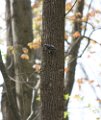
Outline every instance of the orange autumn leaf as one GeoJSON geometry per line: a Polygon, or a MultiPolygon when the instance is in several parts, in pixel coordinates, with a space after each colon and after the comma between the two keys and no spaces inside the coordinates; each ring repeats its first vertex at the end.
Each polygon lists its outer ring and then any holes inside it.
{"type": "Polygon", "coordinates": [[[82,0],[78,0],[78,3],[82,2],[80,1],[82,0]]]}
{"type": "Polygon", "coordinates": [[[97,10],[94,11],[97,13],[101,13],[101,11],[97,9],[97,10]]]}
{"type": "Polygon", "coordinates": [[[25,54],[25,53],[21,55],[21,59],[25,60],[29,60],[29,58],[28,54],[25,54]]]}
{"type": "Polygon", "coordinates": [[[7,50],[8,49],[10,51],[14,50],[14,47],[12,46],[8,46],[7,50]]]}
{"type": "Polygon", "coordinates": [[[80,91],[81,87],[81,84],[83,84],[83,80],[82,79],[78,79],[77,81],[79,89],[80,91]]]}
{"type": "Polygon", "coordinates": [[[82,13],[79,12],[75,13],[76,18],[77,17],[80,17],[82,15],[80,14],[82,13]]]}
{"type": "Polygon", "coordinates": [[[34,39],[33,43],[41,44],[41,39],[39,38],[35,38],[37,39],[34,39]]]}
{"type": "Polygon", "coordinates": [[[86,26],[82,26],[84,25],[80,26],[81,29],[86,29],[86,26]]]}
{"type": "Polygon", "coordinates": [[[91,40],[90,43],[92,44],[96,44],[97,42],[93,40],[91,40]]]}
{"type": "Polygon", "coordinates": [[[90,84],[94,83],[94,80],[90,80],[88,81],[89,83],[90,84]]]}
{"type": "Polygon", "coordinates": [[[37,49],[41,46],[40,45],[32,42],[33,43],[28,43],[29,48],[32,49],[37,49]]]}
{"type": "Polygon", "coordinates": [[[40,15],[39,17],[38,15],[35,19],[34,17],[34,21],[38,22],[42,21],[42,16],[40,15]]]}
{"type": "Polygon", "coordinates": [[[78,84],[82,84],[83,82],[83,80],[82,79],[78,79],[77,82],[78,84]]]}
{"type": "Polygon", "coordinates": [[[24,47],[25,48],[22,48],[23,53],[27,54],[28,53],[28,49],[24,47]]]}
{"type": "Polygon", "coordinates": [[[68,19],[74,21],[76,20],[76,18],[73,14],[73,16],[69,16],[68,19]]]}
{"type": "Polygon", "coordinates": [[[80,95],[76,94],[75,96],[74,94],[74,98],[78,100],[82,99],[81,98],[80,95]]]}
{"type": "Polygon", "coordinates": [[[15,50],[13,46],[8,46],[7,49],[11,54],[15,54],[14,53],[15,50]]]}
{"type": "Polygon", "coordinates": [[[97,100],[100,104],[101,103],[101,99],[97,98],[96,102],[97,100]]]}
{"type": "Polygon", "coordinates": [[[64,68],[64,72],[68,72],[70,70],[68,68],[64,68]]]}
{"type": "Polygon", "coordinates": [[[64,37],[65,41],[66,40],[68,39],[68,35],[65,34],[64,37]]]}
{"type": "Polygon", "coordinates": [[[72,6],[72,3],[70,2],[68,2],[65,7],[66,11],[70,10],[72,6]]]}
{"type": "Polygon", "coordinates": [[[80,32],[79,31],[75,31],[77,32],[73,33],[73,38],[77,38],[80,37],[80,32]]]}
{"type": "Polygon", "coordinates": [[[97,12],[93,10],[92,12],[91,10],[90,14],[89,12],[87,16],[90,17],[94,17],[96,13],[97,12]]]}
{"type": "Polygon", "coordinates": [[[78,18],[75,20],[79,23],[82,21],[80,20],[82,19],[78,18]]]}
{"type": "Polygon", "coordinates": [[[81,20],[82,22],[86,22],[88,19],[89,18],[85,16],[81,18],[81,20]]]}
{"type": "Polygon", "coordinates": [[[33,68],[35,71],[36,72],[38,72],[39,74],[41,67],[41,65],[39,64],[35,64],[34,63],[33,68]]]}
{"type": "Polygon", "coordinates": [[[33,39],[35,40],[27,44],[30,49],[38,49],[41,45],[41,39],[37,38],[38,39],[33,39]]]}
{"type": "Polygon", "coordinates": [[[33,4],[32,7],[33,9],[38,7],[38,3],[37,2],[33,4]]]}
{"type": "Polygon", "coordinates": [[[34,48],[33,47],[33,44],[34,43],[30,42],[27,44],[30,49],[34,48]]]}

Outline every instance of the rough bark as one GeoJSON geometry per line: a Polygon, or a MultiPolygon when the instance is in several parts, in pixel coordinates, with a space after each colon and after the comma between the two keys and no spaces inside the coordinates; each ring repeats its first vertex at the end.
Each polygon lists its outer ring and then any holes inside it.
{"type": "MultiPolygon", "coordinates": [[[[31,83],[32,85],[31,81],[32,83],[34,79],[33,75],[31,75],[33,72],[32,65],[32,61],[30,60],[22,60],[20,56],[21,56],[23,47],[27,47],[28,42],[31,42],[33,38],[32,31],[32,20],[31,5],[30,0],[10,0],[11,4],[11,8],[12,22],[12,27],[13,43],[15,51],[14,54],[14,60],[15,72],[16,88],[16,92],[17,104],[22,117],[21,116],[22,120],[24,120],[29,116],[31,109],[32,90],[32,88],[28,87],[27,84],[31,83]]],[[[31,53],[29,49],[29,56],[31,56],[31,53]]]]}
{"type": "Polygon", "coordinates": [[[44,0],[43,3],[43,34],[42,47],[43,51],[42,56],[42,63],[41,82],[41,100],[42,104],[41,113],[41,120],[63,120],[64,106],[63,94],[64,82],[64,24],[65,6],[65,1],[63,0],[44,0]]]}
{"type": "MultiPolygon", "coordinates": [[[[81,38],[82,37],[78,38],[72,38],[72,40],[71,44],[72,44],[77,40],[78,40],[77,44],[76,44],[74,48],[73,46],[73,49],[69,57],[68,64],[68,70],[69,70],[67,74],[67,81],[65,89],[65,94],[67,94],[71,95],[72,90],[75,79],[75,73],[77,61],[79,48],[80,48],[81,38]]],[[[72,33],[74,33],[78,31],[81,35],[81,30],[82,32],[81,28],[82,22],[78,22],[78,18],[80,20],[81,19],[83,15],[84,1],[85,0],[81,0],[81,2],[77,2],[76,10],[75,13],[79,13],[82,15],[78,16],[77,17],[75,23],[74,21],[73,29],[72,33]]],[[[67,110],[67,108],[69,100],[67,102],[66,100],[65,106],[65,110],[67,110]]]]}

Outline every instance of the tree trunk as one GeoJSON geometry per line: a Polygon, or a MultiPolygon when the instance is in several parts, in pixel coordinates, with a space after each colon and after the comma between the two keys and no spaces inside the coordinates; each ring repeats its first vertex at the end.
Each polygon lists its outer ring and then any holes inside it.
{"type": "Polygon", "coordinates": [[[43,35],[42,46],[43,50],[42,57],[42,63],[41,82],[41,100],[42,104],[41,115],[41,120],[63,120],[64,106],[63,94],[64,82],[64,28],[65,2],[64,0],[48,0],[50,1],[44,0],[43,5],[43,35]]]}
{"type": "MultiPolygon", "coordinates": [[[[71,92],[73,88],[73,86],[75,79],[75,73],[77,61],[79,48],[80,48],[81,39],[82,39],[80,35],[80,38],[72,38],[72,40],[71,44],[72,44],[76,43],[74,42],[78,40],[77,44],[74,45],[76,46],[72,48],[68,62],[68,70],[69,70],[67,74],[67,81],[65,89],[65,94],[67,94],[71,95],[71,92]]],[[[75,14],[78,13],[80,13],[80,15],[76,16],[76,21],[74,22],[73,31],[72,33],[79,32],[81,34],[82,29],[81,28],[82,22],[79,21],[79,19],[80,21],[83,15],[84,1],[85,0],[81,0],[81,2],[77,2],[77,4],[75,14]]],[[[67,110],[67,108],[69,100],[67,102],[66,100],[65,106],[65,110],[67,110]]],[[[67,118],[65,119],[67,120],[67,118]]]]}
{"type": "MultiPolygon", "coordinates": [[[[10,81],[9,83],[10,79],[8,75],[5,67],[2,59],[1,52],[0,50],[0,69],[3,76],[6,89],[6,91],[5,91],[7,96],[7,100],[9,101],[7,101],[9,105],[8,105],[10,108],[9,113],[11,109],[11,113],[14,113],[12,114],[14,118],[14,120],[21,120],[20,117],[16,104],[15,100],[14,99],[14,98],[11,87],[10,86],[10,81]]],[[[5,109],[4,112],[6,111],[5,109]]]]}
{"type": "MultiPolygon", "coordinates": [[[[13,78],[14,78],[14,66],[13,55],[11,51],[10,52],[10,47],[13,47],[12,33],[11,22],[11,16],[10,5],[10,1],[8,0],[6,0],[6,23],[7,29],[6,33],[7,31],[6,38],[8,50],[7,48],[6,66],[7,70],[9,76],[13,78]]],[[[3,120],[16,120],[14,115],[9,104],[9,101],[8,100],[6,88],[4,82],[2,96],[1,104],[1,108],[3,116],[3,120]]],[[[15,98],[15,82],[13,81],[9,81],[11,80],[7,81],[8,83],[5,84],[7,84],[9,84],[12,91],[13,97],[15,98]]],[[[16,103],[16,99],[13,100],[15,100],[15,104],[16,103]]],[[[18,105],[14,105],[16,106],[18,105]]]]}
{"type": "MultiPolygon", "coordinates": [[[[34,79],[33,74],[32,76],[33,71],[32,67],[32,63],[31,59],[29,60],[23,60],[21,59],[22,49],[23,48],[27,47],[28,42],[31,42],[33,40],[32,29],[32,20],[31,5],[30,0],[10,0],[11,2],[11,6],[12,24],[12,32],[13,38],[14,52],[14,60],[15,72],[16,88],[16,92],[17,104],[22,117],[22,120],[26,120],[26,119],[29,115],[31,110],[31,106],[32,92],[32,88],[27,85],[28,84],[30,84],[31,85],[34,79]]],[[[31,56],[31,53],[29,49],[28,55],[31,56]]]]}

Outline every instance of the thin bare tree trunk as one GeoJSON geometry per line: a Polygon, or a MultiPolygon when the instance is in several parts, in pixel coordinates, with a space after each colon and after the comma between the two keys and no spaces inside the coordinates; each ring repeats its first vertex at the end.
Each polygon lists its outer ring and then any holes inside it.
{"type": "MultiPolygon", "coordinates": [[[[80,48],[81,38],[82,40],[81,36],[78,38],[72,38],[72,40],[71,44],[74,44],[76,40],[77,41],[78,41],[76,45],[75,43],[75,47],[72,48],[70,54],[68,62],[68,70],[69,70],[67,74],[67,81],[65,87],[65,94],[67,94],[71,95],[72,89],[73,89],[73,85],[75,80],[75,73],[77,61],[79,48],[80,48]]],[[[77,4],[75,14],[79,14],[76,16],[76,20],[74,22],[73,29],[72,33],[79,32],[81,34],[82,29],[81,28],[82,22],[80,22],[81,19],[83,15],[84,1],[85,0],[81,0],[81,2],[78,1],[77,4]]],[[[65,110],[67,110],[67,108],[69,100],[67,100],[65,104],[65,110]]],[[[66,120],[68,119],[67,117],[66,120]]]]}
{"type": "MultiPolygon", "coordinates": [[[[7,32],[6,36],[7,46],[8,47],[7,51],[6,64],[7,72],[10,77],[14,78],[14,61],[12,51],[9,50],[12,48],[13,48],[13,43],[12,34],[11,19],[10,3],[10,0],[6,0],[6,23],[7,29],[6,34],[7,32]]],[[[2,95],[1,108],[3,116],[3,120],[16,120],[11,108],[9,104],[9,101],[8,100],[6,87],[10,87],[12,92],[13,97],[16,104],[15,94],[15,82],[14,82],[10,80],[6,82],[8,82],[9,83],[5,83],[4,82],[2,95]],[[5,86],[5,84],[9,84],[11,86],[5,86]]],[[[14,105],[16,106],[18,105],[14,105]]]]}
{"type": "Polygon", "coordinates": [[[9,106],[11,109],[10,109],[12,112],[14,116],[13,115],[14,119],[15,120],[21,120],[20,117],[16,104],[15,100],[14,99],[13,92],[12,94],[12,89],[10,87],[10,81],[9,83],[10,79],[8,75],[5,67],[2,59],[1,52],[0,50],[0,69],[4,79],[6,90],[7,94],[6,92],[9,106]]]}
{"type": "MultiPolygon", "coordinates": [[[[22,120],[24,120],[29,116],[31,109],[32,90],[32,88],[27,86],[27,84],[33,84],[34,80],[33,70],[32,67],[32,63],[31,59],[27,60],[22,60],[21,57],[22,52],[22,48],[28,48],[27,45],[29,41],[30,43],[33,39],[32,28],[32,17],[31,8],[31,4],[30,0],[10,0],[11,4],[11,8],[12,24],[12,34],[13,38],[14,52],[14,59],[15,73],[16,89],[16,93],[17,103],[19,110],[20,111],[22,120]]],[[[28,54],[30,58],[31,56],[31,51],[29,50],[28,54]]]]}

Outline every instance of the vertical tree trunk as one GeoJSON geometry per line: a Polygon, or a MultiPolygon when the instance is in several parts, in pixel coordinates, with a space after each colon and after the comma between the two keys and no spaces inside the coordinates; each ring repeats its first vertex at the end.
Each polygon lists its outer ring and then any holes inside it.
{"type": "Polygon", "coordinates": [[[42,57],[42,64],[41,83],[41,97],[42,105],[41,116],[41,120],[63,120],[63,115],[64,111],[63,107],[64,107],[63,93],[64,83],[64,28],[65,2],[64,0],[48,0],[50,1],[44,0],[43,5],[43,37],[42,44],[43,50],[42,57]]]}
{"type": "MultiPolygon", "coordinates": [[[[3,120],[16,120],[14,115],[12,111],[10,106],[9,105],[8,96],[7,98],[7,93],[5,85],[5,83],[4,83],[2,96],[1,107],[2,112],[3,116],[3,120]]],[[[8,48],[13,46],[12,34],[11,21],[11,17],[10,4],[10,0],[6,0],[6,23],[7,29],[6,33],[7,32],[6,36],[7,46],[8,48]]],[[[6,65],[7,71],[9,76],[13,78],[14,78],[14,67],[13,54],[9,51],[11,50],[7,49],[6,65]]],[[[9,82],[10,86],[10,87],[12,91],[13,96],[15,96],[15,82],[11,81],[6,81],[9,82]]],[[[16,103],[16,99],[13,100],[15,100],[15,104],[16,103]]],[[[18,105],[14,105],[16,106],[18,105]]]]}
{"type": "MultiPolygon", "coordinates": [[[[10,0],[11,2],[11,7],[12,23],[13,43],[15,51],[14,56],[15,73],[16,87],[16,92],[17,104],[22,117],[22,120],[24,120],[29,116],[31,108],[32,90],[33,89],[29,87],[25,84],[28,84],[34,80],[34,79],[33,75],[31,78],[30,76],[33,72],[31,60],[22,60],[20,56],[21,56],[22,52],[22,48],[27,47],[28,42],[31,42],[33,38],[32,31],[32,20],[31,5],[30,0],[10,0]]],[[[28,54],[30,57],[31,53],[30,50],[28,54]]]]}
{"type": "MultiPolygon", "coordinates": [[[[73,86],[75,78],[75,73],[77,61],[78,52],[80,47],[81,39],[80,37],[80,39],[78,38],[72,38],[72,40],[71,44],[72,44],[76,41],[78,40],[76,39],[79,39],[79,42],[76,44],[71,53],[68,61],[68,70],[69,70],[67,74],[67,83],[65,89],[65,94],[67,94],[71,95],[71,93],[73,86]]],[[[83,15],[84,1],[85,0],[81,0],[81,2],[77,2],[77,4],[75,14],[78,13],[79,13],[81,14],[76,17],[76,21],[74,22],[73,31],[72,33],[78,32],[77,31],[81,34],[82,29],[81,28],[82,22],[79,21],[79,19],[80,21],[83,15]]],[[[66,110],[68,105],[69,99],[67,102],[66,100],[65,109],[66,110]]]]}

